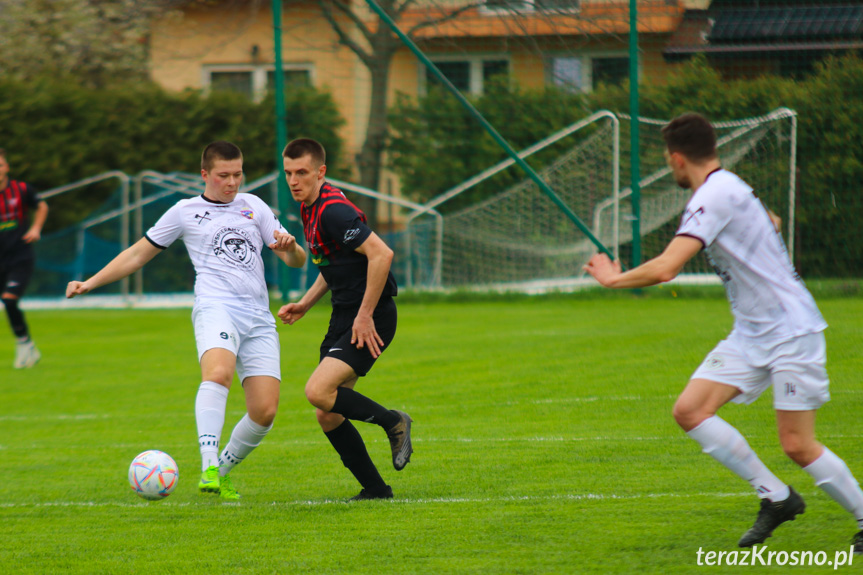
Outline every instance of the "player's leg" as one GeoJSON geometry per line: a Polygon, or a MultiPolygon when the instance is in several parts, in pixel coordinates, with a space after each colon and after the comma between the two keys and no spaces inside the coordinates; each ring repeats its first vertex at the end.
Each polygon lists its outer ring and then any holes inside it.
{"type": "Polygon", "coordinates": [[[199,491],[207,493],[220,493],[219,466],[219,454],[220,440],[225,420],[227,400],[235,369],[236,357],[231,351],[221,348],[211,348],[202,354],[201,361],[202,382],[196,396],[195,409],[202,473],[199,485],[199,491]]]}
{"type": "Polygon", "coordinates": [[[16,338],[16,357],[13,365],[17,369],[33,367],[41,359],[41,355],[31,338],[29,328],[23,312],[20,307],[20,300],[32,276],[33,266],[33,260],[27,260],[14,264],[0,272],[0,298],[4,306],[10,326],[16,338]]]}
{"type": "Polygon", "coordinates": [[[717,345],[696,370],[690,382],[675,404],[674,417],[691,438],[698,442],[704,451],[751,485],[761,500],[759,512],[754,525],[739,541],[739,546],[750,546],[766,539],[779,524],[792,519],[805,508],[802,498],[790,487],[773,474],[758,457],[740,432],[716,414],[717,410],[727,402],[751,403],[770,385],[770,375],[766,367],[753,362],[743,349],[746,345],[732,336],[717,345]]]}
{"type": "MultiPolygon", "coordinates": [[[[306,394],[310,402],[321,411],[335,413],[349,420],[354,420],[377,424],[385,430],[390,441],[394,467],[397,471],[403,469],[409,461],[412,450],[410,435],[411,418],[405,413],[397,410],[390,410],[353,389],[358,376],[352,367],[343,360],[328,356],[323,359],[307,383],[306,394]],[[351,385],[344,385],[351,381],[351,385]]],[[[359,350],[347,348],[347,356],[368,354],[367,349],[359,350]]],[[[349,345],[349,333],[341,341],[343,345],[349,345]]],[[[348,357],[349,361],[354,358],[348,357]]]]}
{"type": "Polygon", "coordinates": [[[786,455],[803,468],[821,488],[854,517],[857,522],[859,531],[854,540],[855,551],[863,554],[863,494],[857,481],[844,461],[817,440],[815,432],[816,410],[829,399],[829,380],[826,370],[826,346],[823,333],[805,335],[786,344],[776,362],[773,377],[777,424],[780,442],[786,455]]]}
{"type": "Polygon", "coordinates": [[[809,474],[817,485],[855,518],[859,530],[853,541],[856,553],[863,553],[863,493],[857,481],[843,460],[828,448],[817,441],[814,433],[816,411],[787,411],[777,410],[777,422],[780,441],[786,454],[809,474]]]}
{"type": "Polygon", "coordinates": [[[704,379],[692,379],[676,402],[673,412],[675,419],[689,436],[701,445],[703,452],[710,455],[727,468],[751,484],[760,498],[781,501],[789,496],[789,488],[770,471],[757,456],[740,432],[716,414],[717,410],[740,394],[740,390],[732,386],[704,379]]]}
{"type": "Polygon", "coordinates": [[[272,428],[278,405],[280,381],[272,376],[251,376],[244,379],[243,384],[246,398],[247,412],[234,427],[227,443],[218,458],[218,472],[220,480],[220,498],[228,500],[238,500],[240,496],[228,474],[238,465],[245,460],[252,451],[259,446],[272,428]]]}
{"type": "Polygon", "coordinates": [[[369,398],[352,389],[358,378],[352,366],[341,359],[328,356],[323,358],[307,382],[305,389],[306,396],[311,404],[325,412],[334,412],[350,419],[363,421],[386,427],[394,426],[399,420],[397,415],[369,398]]]}
{"type": "MultiPolygon", "coordinates": [[[[356,391],[345,383],[367,374],[376,361],[367,348],[358,349],[351,342],[351,329],[356,310],[344,312],[334,312],[330,324],[330,329],[320,349],[321,362],[308,382],[306,388],[307,399],[321,411],[337,413],[348,419],[377,424],[385,430],[390,441],[394,468],[399,471],[406,466],[413,451],[410,434],[412,420],[406,413],[396,410],[390,410],[356,391]]],[[[395,335],[397,320],[396,305],[390,299],[378,305],[374,315],[376,330],[383,340],[382,351],[386,350],[395,335]]]]}
{"type": "MultiPolygon", "coordinates": [[[[359,494],[351,500],[391,498],[393,495],[391,487],[385,483],[379,472],[371,459],[361,436],[350,420],[337,413],[329,412],[317,408],[316,415],[323,432],[340,457],[343,464],[354,476],[363,488],[359,494]]],[[[345,387],[352,388],[358,378],[354,377],[350,380],[344,383],[345,387]]]]}
{"type": "Polygon", "coordinates": [[[220,479],[220,498],[228,500],[237,500],[241,497],[234,487],[229,473],[260,445],[271,429],[278,409],[280,386],[280,347],[274,319],[269,310],[251,310],[224,305],[224,309],[228,312],[237,330],[237,340],[239,344],[236,357],[236,370],[244,390],[247,412],[234,427],[227,443],[219,455],[218,472],[220,479]]]}
{"type": "Polygon", "coordinates": [[[196,396],[195,411],[202,471],[199,487],[200,491],[206,493],[220,493],[220,482],[218,470],[219,462],[219,445],[225,419],[227,399],[236,368],[236,358],[238,337],[236,329],[226,311],[218,306],[196,305],[192,315],[201,370],[201,382],[196,396]]]}

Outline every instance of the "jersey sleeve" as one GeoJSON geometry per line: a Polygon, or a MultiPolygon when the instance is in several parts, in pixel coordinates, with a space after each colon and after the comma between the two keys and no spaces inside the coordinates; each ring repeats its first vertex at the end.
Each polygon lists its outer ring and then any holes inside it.
{"type": "Polygon", "coordinates": [[[274,242],[274,232],[278,231],[283,232],[287,232],[268,204],[256,196],[257,204],[256,211],[262,215],[258,220],[259,227],[265,247],[274,242]]]}
{"type": "Polygon", "coordinates": [[[675,235],[689,236],[700,240],[705,247],[710,245],[731,220],[732,210],[730,197],[722,195],[720,189],[712,187],[708,189],[701,188],[690,200],[685,209],[680,226],[675,235]]]}
{"type": "Polygon", "coordinates": [[[30,184],[26,184],[26,194],[24,194],[24,202],[32,209],[36,209],[42,200],[39,194],[39,190],[30,184]]]}
{"type": "Polygon", "coordinates": [[[326,207],[321,216],[321,225],[325,233],[339,244],[350,250],[354,250],[365,242],[367,238],[371,235],[372,231],[362,220],[359,214],[352,206],[342,203],[334,203],[326,207]]]}
{"type": "Polygon", "coordinates": [[[183,229],[179,204],[176,204],[163,214],[159,219],[145,234],[146,239],[157,248],[165,249],[183,235],[183,229]]]}

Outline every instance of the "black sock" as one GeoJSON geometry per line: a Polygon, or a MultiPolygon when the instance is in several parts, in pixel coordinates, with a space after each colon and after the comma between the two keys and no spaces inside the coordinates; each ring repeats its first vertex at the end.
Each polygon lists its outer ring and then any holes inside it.
{"type": "Polygon", "coordinates": [[[23,313],[18,306],[18,298],[2,298],[2,301],[5,307],[11,328],[16,337],[20,339],[25,338],[29,339],[29,331],[23,313]]]}
{"type": "Polygon", "coordinates": [[[340,456],[343,463],[361,484],[363,488],[374,494],[380,493],[386,490],[387,486],[377,470],[368,453],[362,438],[350,421],[346,419],[340,426],[335,429],[324,433],[340,456]]]}
{"type": "Polygon", "coordinates": [[[345,387],[338,387],[337,396],[331,412],[337,413],[348,419],[362,421],[379,425],[387,430],[398,424],[401,419],[398,415],[352,389],[345,387]]]}

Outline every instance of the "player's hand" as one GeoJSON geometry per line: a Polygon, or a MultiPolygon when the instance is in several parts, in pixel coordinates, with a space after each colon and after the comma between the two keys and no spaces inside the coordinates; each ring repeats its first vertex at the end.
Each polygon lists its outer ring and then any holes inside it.
{"type": "Polygon", "coordinates": [[[362,315],[358,315],[353,322],[351,343],[355,345],[358,349],[362,349],[364,346],[368,346],[368,350],[375,359],[381,355],[381,348],[385,345],[383,340],[379,335],[376,330],[372,316],[362,315]]]}
{"type": "Polygon", "coordinates": [[[308,309],[298,303],[290,303],[281,307],[277,314],[284,324],[288,324],[291,325],[303,317],[308,309]]]}
{"type": "Polygon", "coordinates": [[[72,281],[67,284],[66,293],[66,298],[72,298],[78,295],[82,295],[87,293],[91,290],[85,284],[85,282],[77,281],[72,281]]]}
{"type": "Polygon", "coordinates": [[[22,236],[23,241],[28,244],[38,242],[41,238],[41,232],[31,229],[22,236]]]}
{"type": "Polygon", "coordinates": [[[602,285],[606,287],[610,286],[610,280],[621,273],[621,268],[620,263],[616,261],[612,262],[610,258],[605,253],[600,253],[593,256],[583,268],[583,269],[598,281],[602,285]]]}
{"type": "Polygon", "coordinates": [[[269,244],[270,249],[280,251],[287,252],[291,251],[296,244],[296,240],[294,236],[284,231],[275,230],[273,234],[275,239],[273,243],[269,244]]]}

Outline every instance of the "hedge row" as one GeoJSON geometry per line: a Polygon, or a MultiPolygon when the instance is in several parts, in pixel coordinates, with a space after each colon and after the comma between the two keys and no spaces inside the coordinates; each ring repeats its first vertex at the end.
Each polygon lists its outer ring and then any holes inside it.
{"type": "MultiPolygon", "coordinates": [[[[273,95],[256,104],[239,94],[221,93],[207,97],[198,92],[170,93],[146,82],[96,90],[45,79],[26,83],[0,79],[0,146],[7,150],[13,177],[23,179],[44,190],[113,170],[119,170],[131,175],[144,170],[197,173],[200,169],[200,152],[207,143],[220,139],[232,140],[243,149],[247,181],[275,170],[275,116],[273,95]]],[[[331,97],[312,88],[292,91],[286,98],[288,137],[309,136],[320,140],[326,146],[331,173],[339,174],[342,145],[337,133],[343,122],[331,97]]],[[[97,190],[60,196],[53,201],[47,231],[60,229],[77,222],[112,190],[97,190]]]]}

